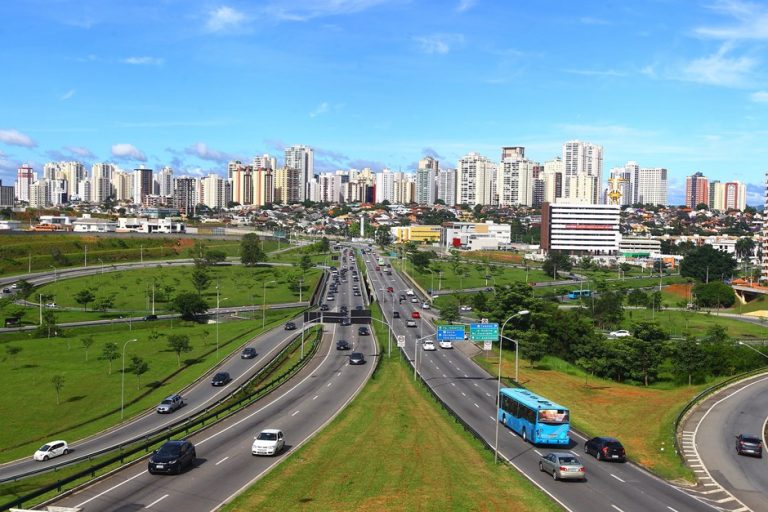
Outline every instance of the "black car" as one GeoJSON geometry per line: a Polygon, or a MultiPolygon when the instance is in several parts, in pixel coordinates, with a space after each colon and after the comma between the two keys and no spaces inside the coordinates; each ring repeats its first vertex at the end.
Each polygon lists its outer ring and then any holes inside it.
{"type": "Polygon", "coordinates": [[[296,328],[296,326],[294,322],[287,322],[285,325],[285,330],[295,330],[296,328]]]}
{"type": "Polygon", "coordinates": [[[347,317],[345,317],[341,319],[340,325],[343,326],[350,326],[351,324],[351,320],[347,317]]]}
{"type": "Polygon", "coordinates": [[[218,372],[213,376],[211,383],[214,386],[223,386],[230,382],[232,379],[228,372],[218,372]]]}
{"type": "Polygon", "coordinates": [[[158,319],[158,316],[155,314],[149,314],[151,315],[146,315],[144,318],[145,321],[153,321],[158,319]]]}
{"type": "Polygon", "coordinates": [[[354,352],[350,354],[349,359],[349,364],[352,365],[360,365],[365,364],[365,359],[363,354],[359,352],[354,352]]]}
{"type": "Polygon", "coordinates": [[[329,311],[330,309],[330,307],[326,304],[322,304],[320,307],[320,311],[329,311]]]}
{"type": "Polygon", "coordinates": [[[148,470],[150,474],[163,473],[180,473],[187,468],[193,467],[196,457],[196,451],[194,445],[188,441],[180,440],[172,440],[165,443],[156,451],[151,456],[148,463],[148,470]]]}
{"type": "Polygon", "coordinates": [[[349,350],[351,347],[348,341],[342,339],[337,341],[336,348],[338,350],[349,350]]]}
{"type": "Polygon", "coordinates": [[[241,353],[241,359],[252,359],[256,357],[257,355],[256,349],[253,347],[245,347],[241,353]]]}
{"type": "Polygon", "coordinates": [[[358,335],[364,335],[366,336],[370,334],[370,332],[368,328],[364,326],[360,326],[358,330],[358,335]]]}
{"type": "Polygon", "coordinates": [[[348,311],[348,307],[346,305],[342,305],[341,307],[340,305],[340,312],[343,313],[347,313],[348,311]]]}
{"type": "Polygon", "coordinates": [[[393,318],[400,318],[400,312],[398,311],[394,311],[393,314],[393,318]]]}
{"type": "Polygon", "coordinates": [[[739,455],[752,455],[758,457],[762,457],[762,440],[758,435],[742,433],[736,436],[736,450],[739,455]]]}
{"type": "Polygon", "coordinates": [[[584,446],[584,452],[595,456],[599,460],[613,460],[622,462],[626,462],[626,455],[624,447],[617,439],[610,437],[596,437],[587,441],[584,446]]]}
{"type": "Polygon", "coordinates": [[[355,308],[355,310],[359,311],[363,311],[364,310],[364,306],[360,305],[357,305],[355,308]]]}

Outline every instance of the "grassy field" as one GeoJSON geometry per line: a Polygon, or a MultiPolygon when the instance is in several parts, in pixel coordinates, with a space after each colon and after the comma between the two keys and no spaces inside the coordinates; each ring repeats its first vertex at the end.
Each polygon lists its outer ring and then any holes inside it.
{"type": "Polygon", "coordinates": [[[406,262],[406,272],[425,289],[430,289],[434,286],[434,290],[452,290],[509,284],[513,282],[540,282],[553,280],[540,269],[531,267],[527,273],[524,268],[492,266],[490,273],[486,266],[481,264],[473,265],[464,263],[461,267],[467,272],[463,278],[456,274],[446,261],[440,264],[442,269],[442,279],[439,278],[439,272],[433,269],[433,274],[428,271],[420,272],[415,270],[410,264],[406,262]],[[491,276],[486,280],[485,275],[491,276]]]}
{"type": "MultiPolygon", "coordinates": [[[[491,452],[487,451],[438,406],[425,390],[415,384],[403,361],[394,353],[390,360],[384,359],[378,372],[354,401],[322,432],[224,509],[230,511],[272,510],[279,511],[412,511],[516,510],[521,512],[560,510],[546,496],[510,467],[503,464],[493,465],[491,452]],[[370,409],[376,403],[375,412],[370,409]]],[[[376,330],[379,340],[386,341],[386,330],[376,330]]]]}
{"type": "MultiPolygon", "coordinates": [[[[39,293],[52,298],[56,302],[57,322],[77,321],[98,318],[116,318],[122,316],[140,316],[151,312],[152,287],[154,282],[155,308],[157,313],[168,312],[167,303],[179,292],[194,291],[190,279],[193,270],[193,266],[175,267],[158,267],[118,272],[108,272],[70,279],[62,279],[36,289],[28,300],[38,302],[39,293]],[[104,297],[113,297],[113,305],[109,312],[93,311],[94,303],[90,303],[88,312],[74,300],[74,295],[82,289],[89,289],[93,291],[97,301],[104,297]]],[[[212,266],[209,274],[212,280],[202,295],[211,308],[216,306],[216,282],[220,284],[220,304],[225,307],[254,305],[259,306],[263,304],[266,291],[266,304],[299,302],[300,294],[292,291],[287,287],[286,277],[289,272],[296,273],[301,270],[284,267],[246,267],[245,266],[212,266]]],[[[307,270],[301,300],[308,300],[321,274],[320,269],[307,270]]],[[[39,307],[26,308],[22,321],[32,325],[39,322],[39,307]]],[[[7,317],[20,306],[0,302],[0,315],[7,317]]]]}
{"type": "MultiPolygon", "coordinates": [[[[125,375],[125,418],[144,412],[165,396],[181,389],[208,371],[218,361],[261,332],[261,320],[246,320],[219,323],[219,360],[216,353],[216,325],[174,321],[136,322],[130,331],[123,325],[117,327],[67,329],[66,338],[36,339],[25,333],[6,334],[0,337],[3,358],[0,362],[0,386],[4,391],[0,397],[0,411],[15,411],[7,416],[0,434],[0,462],[28,455],[43,441],[53,437],[63,437],[71,442],[104,429],[120,422],[121,358],[114,359],[109,373],[109,362],[100,357],[106,342],[117,343],[119,352],[126,346],[126,371],[130,365],[132,356],[139,356],[149,363],[149,369],[139,380],[133,372],[125,375]],[[181,366],[177,361],[177,354],[168,348],[167,337],[170,333],[189,335],[192,351],[181,354],[181,366]],[[51,378],[60,374],[64,379],[59,405],[51,378]],[[88,360],[81,340],[90,334],[95,341],[88,351],[88,360]],[[8,346],[22,349],[13,356],[7,351],[8,346]],[[137,340],[126,345],[131,338],[137,340]]],[[[267,311],[267,329],[297,314],[299,309],[267,311]]]]}
{"type": "MultiPolygon", "coordinates": [[[[229,257],[239,255],[240,239],[228,240],[164,236],[160,235],[151,237],[138,235],[114,236],[102,236],[75,234],[42,233],[38,234],[19,233],[12,234],[0,235],[0,275],[10,275],[26,273],[30,268],[32,272],[49,271],[51,266],[58,268],[79,267],[84,266],[87,258],[87,266],[96,267],[102,266],[100,260],[106,265],[131,261],[185,258],[191,257],[196,243],[210,250],[224,251],[229,257]]],[[[270,251],[277,248],[277,242],[264,241],[264,251],[270,251]]]]}
{"type": "MultiPolygon", "coordinates": [[[[585,373],[580,369],[557,359],[548,357],[541,362],[538,368],[530,368],[526,362],[520,362],[520,384],[531,390],[570,408],[572,426],[589,436],[608,435],[617,437],[625,445],[629,457],[662,477],[673,480],[678,479],[693,481],[693,473],[683,465],[674,450],[674,420],[678,412],[695,396],[710,384],[670,388],[632,386],[590,377],[585,380],[585,373]]],[[[484,352],[475,360],[494,375],[498,372],[498,355],[486,356],[484,352]]],[[[514,376],[514,351],[504,353],[502,375],[511,381],[514,376]]]]}
{"type": "Polygon", "coordinates": [[[703,335],[706,329],[714,325],[722,325],[731,337],[737,339],[763,339],[768,337],[768,324],[762,325],[754,324],[720,316],[714,313],[674,310],[653,311],[646,309],[627,309],[625,313],[625,319],[621,328],[630,328],[632,323],[647,321],[656,321],[674,337],[683,337],[689,334],[697,336],[703,335]]]}

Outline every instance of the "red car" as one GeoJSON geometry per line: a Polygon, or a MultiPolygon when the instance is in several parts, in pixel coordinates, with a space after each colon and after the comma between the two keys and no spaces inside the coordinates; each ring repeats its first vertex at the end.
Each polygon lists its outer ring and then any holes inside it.
{"type": "Polygon", "coordinates": [[[394,291],[393,287],[388,287],[387,290],[389,293],[393,293],[394,291]]]}
{"type": "Polygon", "coordinates": [[[412,311],[411,317],[414,319],[420,319],[420,312],[416,311],[414,311],[413,313],[412,311]]]}

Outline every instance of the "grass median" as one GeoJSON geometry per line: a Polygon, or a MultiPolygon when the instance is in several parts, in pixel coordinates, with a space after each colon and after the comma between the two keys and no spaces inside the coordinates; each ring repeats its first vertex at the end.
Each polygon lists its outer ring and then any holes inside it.
{"type": "MultiPolygon", "coordinates": [[[[389,359],[384,356],[378,371],[356,399],[313,439],[224,509],[229,511],[272,510],[279,511],[329,510],[391,511],[502,510],[511,507],[520,512],[560,510],[540,491],[506,464],[493,465],[491,454],[435,403],[427,391],[415,383],[398,351],[389,359]]],[[[386,344],[387,329],[374,321],[377,340],[386,344]]]]}

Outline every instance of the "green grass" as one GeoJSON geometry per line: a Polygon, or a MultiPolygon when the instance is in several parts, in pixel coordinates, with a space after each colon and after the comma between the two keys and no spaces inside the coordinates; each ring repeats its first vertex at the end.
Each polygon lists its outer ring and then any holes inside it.
{"type": "Polygon", "coordinates": [[[625,318],[621,328],[630,328],[632,323],[647,321],[657,321],[672,337],[683,337],[689,334],[700,336],[710,327],[716,325],[722,325],[731,337],[737,339],[763,339],[768,337],[768,324],[764,325],[754,324],[720,316],[714,313],[694,311],[665,310],[653,312],[647,309],[627,309],[625,313],[625,318]]]}
{"type": "MultiPolygon", "coordinates": [[[[674,421],[677,415],[688,402],[711,383],[694,386],[670,387],[666,384],[645,388],[587,376],[581,369],[555,358],[547,357],[535,368],[531,368],[525,361],[520,361],[520,383],[531,390],[568,407],[571,412],[571,422],[575,428],[589,436],[608,435],[618,437],[625,446],[629,457],[666,479],[675,480],[694,481],[693,474],[674,452],[674,421]]],[[[514,376],[514,350],[503,353],[502,375],[511,381],[514,376]]],[[[483,353],[474,359],[492,374],[498,373],[498,355],[487,356],[483,353]]]]}
{"type": "MultiPolygon", "coordinates": [[[[99,359],[106,342],[117,342],[120,352],[128,339],[138,339],[126,346],[126,366],[130,365],[131,356],[137,355],[149,363],[149,371],[141,377],[141,384],[133,373],[125,374],[125,418],[142,413],[157,403],[162,397],[182,389],[216,365],[216,326],[175,321],[135,322],[131,331],[123,325],[116,327],[66,329],[66,338],[36,339],[25,333],[14,333],[1,336],[0,386],[4,391],[0,397],[0,410],[15,412],[6,418],[0,434],[0,462],[29,455],[42,442],[52,437],[63,437],[71,442],[102,430],[120,422],[121,359],[113,361],[110,375],[108,361],[99,359]],[[177,362],[177,355],[167,347],[167,334],[185,334],[189,336],[193,351],[181,355],[181,366],[177,362]],[[56,393],[50,378],[56,374],[64,376],[60,405],[56,404],[56,393]],[[88,354],[88,362],[81,340],[87,335],[92,335],[95,341],[88,354]],[[6,351],[7,346],[19,347],[22,351],[12,358],[6,351]]],[[[222,359],[261,332],[261,320],[244,320],[219,323],[219,354],[222,359]]],[[[298,309],[267,311],[267,329],[299,313],[298,309]]]]}
{"type": "MultiPolygon", "coordinates": [[[[122,316],[140,316],[151,312],[152,287],[154,282],[156,313],[168,312],[168,301],[178,293],[194,291],[189,278],[193,271],[193,266],[171,267],[159,266],[120,272],[99,273],[88,276],[60,280],[37,288],[29,298],[30,302],[39,302],[39,294],[53,297],[57,305],[56,316],[58,323],[101,318],[116,318],[122,316]],[[91,289],[98,300],[103,297],[114,297],[114,305],[108,313],[93,311],[94,304],[90,303],[88,312],[75,302],[74,295],[82,289],[91,289]]],[[[289,272],[296,273],[301,270],[267,266],[247,267],[237,266],[212,266],[209,273],[212,281],[202,295],[210,307],[216,307],[216,282],[220,284],[220,303],[222,307],[245,306],[251,305],[260,306],[264,303],[264,290],[267,304],[299,302],[300,293],[291,291],[286,284],[286,276],[289,272]]],[[[307,270],[301,299],[308,300],[322,272],[315,268],[307,270]]],[[[24,308],[23,323],[35,324],[39,323],[39,307],[24,308]]],[[[20,306],[0,302],[0,315],[8,317],[12,311],[18,310],[20,306]]]]}
{"type": "Polygon", "coordinates": [[[439,262],[442,270],[442,279],[439,278],[439,272],[433,268],[431,273],[427,271],[421,272],[417,270],[408,262],[405,269],[411,277],[417,281],[424,289],[430,289],[434,286],[434,290],[452,290],[509,284],[515,282],[537,282],[552,281],[551,277],[547,276],[540,268],[531,267],[528,272],[522,268],[491,265],[489,272],[484,264],[462,264],[461,267],[468,273],[462,278],[454,272],[448,262],[439,262]],[[491,276],[488,280],[484,279],[486,275],[491,276]]]}
{"type": "MultiPolygon", "coordinates": [[[[415,385],[412,376],[398,355],[389,359],[383,358],[379,370],[357,398],[319,434],[225,508],[229,511],[273,510],[277,511],[342,510],[379,511],[452,511],[513,509],[520,512],[560,510],[545,495],[507,465],[493,465],[492,454],[460,427],[431,397],[420,385],[415,385]]],[[[377,322],[374,327],[378,340],[386,341],[386,328],[380,329],[377,322]]]]}

